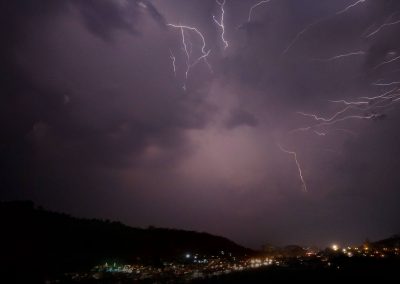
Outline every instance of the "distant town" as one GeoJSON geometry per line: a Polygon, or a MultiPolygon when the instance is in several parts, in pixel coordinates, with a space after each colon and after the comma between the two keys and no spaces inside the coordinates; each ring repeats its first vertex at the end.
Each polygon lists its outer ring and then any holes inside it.
{"type": "Polygon", "coordinates": [[[170,262],[164,262],[157,266],[150,265],[109,262],[93,267],[91,271],[83,273],[71,273],[64,275],[65,280],[80,282],[105,279],[119,281],[168,281],[188,282],[194,280],[204,280],[238,272],[255,270],[268,267],[272,269],[277,268],[290,270],[294,268],[308,270],[322,270],[331,271],[351,268],[356,263],[371,260],[375,263],[384,260],[400,260],[400,239],[397,235],[393,237],[380,243],[371,243],[367,241],[361,246],[352,246],[340,247],[337,243],[323,250],[315,248],[303,248],[299,246],[289,246],[282,248],[266,245],[258,256],[236,257],[229,252],[222,251],[217,255],[208,256],[188,253],[181,256],[180,261],[170,262]]]}

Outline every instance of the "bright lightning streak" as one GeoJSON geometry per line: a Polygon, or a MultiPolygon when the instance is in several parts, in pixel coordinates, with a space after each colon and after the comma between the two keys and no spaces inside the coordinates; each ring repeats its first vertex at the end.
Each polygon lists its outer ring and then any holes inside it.
{"type": "Polygon", "coordinates": [[[169,52],[170,50],[170,57],[172,61],[172,65],[175,77],[176,77],[176,66],[175,61],[176,63],[176,58],[172,52],[170,48],[169,52]]]}
{"type": "Polygon", "coordinates": [[[193,67],[197,65],[202,59],[204,59],[210,69],[211,69],[211,67],[206,60],[206,57],[210,54],[211,50],[208,50],[207,52],[195,60],[191,65],[191,67],[193,67]]]}
{"type": "Polygon", "coordinates": [[[203,54],[206,54],[205,48],[206,50],[206,44],[205,39],[203,35],[197,28],[189,26],[181,25],[169,24],[167,25],[176,28],[185,29],[193,31],[197,33],[201,39],[202,41],[202,46],[201,50],[203,54]]]}
{"type": "MultiPolygon", "coordinates": [[[[319,122],[319,123],[305,127],[295,129],[288,132],[289,133],[311,131],[319,136],[324,136],[328,134],[328,130],[324,129],[320,132],[321,127],[334,125],[340,122],[351,120],[373,120],[385,118],[385,114],[375,112],[376,108],[385,109],[400,102],[400,93],[393,93],[400,90],[398,87],[397,87],[380,95],[372,97],[362,97],[360,98],[368,101],[349,101],[343,100],[329,101],[332,103],[340,103],[346,105],[346,107],[336,113],[332,116],[327,118],[319,116],[315,114],[310,114],[302,112],[298,112],[298,114],[308,117],[310,117],[319,122]],[[346,113],[349,110],[357,110],[365,113],[371,111],[372,113],[363,114],[351,113],[341,117],[341,115],[346,113]]],[[[338,128],[333,130],[339,131],[343,131],[356,136],[357,134],[348,130],[338,128]]],[[[400,84],[400,82],[393,82],[389,83],[375,84],[386,86],[396,84],[400,84]]]]}
{"type": "MultiPolygon", "coordinates": [[[[332,15],[330,16],[328,16],[315,21],[307,26],[302,30],[298,33],[297,33],[295,37],[289,44],[282,54],[285,55],[295,44],[301,37],[304,34],[313,27],[318,24],[332,17],[332,15]]],[[[343,10],[339,11],[335,14],[333,16],[342,14],[346,12],[350,9],[364,2],[366,2],[366,0],[360,0],[344,8],[343,10]]]]}
{"type": "Polygon", "coordinates": [[[221,35],[221,39],[224,45],[224,49],[225,49],[230,46],[229,45],[228,41],[225,38],[225,29],[224,20],[225,10],[224,11],[225,2],[227,1],[223,0],[223,2],[218,2],[220,1],[216,0],[216,3],[220,6],[221,10],[221,17],[219,21],[217,20],[215,16],[213,16],[213,19],[216,24],[220,27],[222,31],[221,35]]]}
{"type": "Polygon", "coordinates": [[[310,29],[314,26],[325,20],[327,18],[322,18],[308,25],[302,30],[298,33],[297,33],[295,37],[289,44],[283,52],[282,54],[284,55],[285,54],[292,48],[301,37],[304,34],[310,29]]]}
{"type": "Polygon", "coordinates": [[[376,86],[390,86],[400,84],[400,82],[398,81],[386,83],[378,83],[379,81],[374,83],[371,85],[376,86]]]}
{"type": "Polygon", "coordinates": [[[321,132],[316,130],[312,131],[319,136],[326,136],[327,134],[327,132],[321,132]]]}
{"type": "Polygon", "coordinates": [[[381,98],[385,98],[385,96],[390,94],[397,90],[397,88],[393,88],[393,89],[382,94],[377,96],[371,97],[360,97],[360,99],[373,100],[379,99],[381,98]]]}
{"type": "Polygon", "coordinates": [[[392,105],[397,103],[400,99],[398,96],[397,98],[393,100],[394,97],[389,97],[391,98],[387,98],[387,99],[380,102],[381,103],[386,101],[390,101],[391,102],[384,105],[379,105],[375,107],[377,108],[386,108],[392,105]]]}
{"type": "Polygon", "coordinates": [[[330,58],[324,59],[315,59],[313,60],[327,62],[336,60],[352,56],[359,56],[367,54],[363,51],[356,51],[358,52],[353,52],[345,54],[341,54],[330,58]]]}
{"type": "MultiPolygon", "coordinates": [[[[188,53],[190,57],[191,56],[193,52],[193,44],[189,37],[187,37],[184,39],[187,40],[188,53]]],[[[190,34],[188,35],[190,36],[190,34]]]]}
{"type": "Polygon", "coordinates": [[[367,120],[372,119],[377,117],[377,115],[376,114],[372,114],[370,115],[365,116],[357,115],[351,115],[344,117],[328,122],[324,122],[317,125],[315,125],[319,127],[322,126],[326,126],[333,125],[337,123],[352,119],[358,119],[362,120],[365,119],[367,120]]]}
{"type": "Polygon", "coordinates": [[[265,4],[273,0],[264,0],[266,1],[261,1],[257,3],[251,7],[250,8],[248,18],[248,22],[251,22],[252,13],[254,9],[261,5],[265,4]]]}
{"type": "Polygon", "coordinates": [[[293,151],[290,151],[284,148],[278,143],[277,146],[278,144],[279,149],[283,152],[287,154],[289,154],[293,156],[295,162],[298,169],[299,176],[302,183],[302,187],[305,192],[308,192],[306,183],[305,182],[302,172],[301,166],[299,162],[297,157],[297,153],[293,151]]]}
{"type": "Polygon", "coordinates": [[[320,117],[314,114],[309,114],[301,112],[298,112],[298,114],[308,117],[311,117],[318,121],[329,122],[333,120],[337,117],[345,112],[352,107],[348,106],[347,107],[340,111],[336,113],[331,117],[330,118],[326,118],[320,117]]]}
{"type": "Polygon", "coordinates": [[[354,3],[348,6],[342,10],[336,13],[336,15],[338,15],[342,14],[346,12],[350,9],[362,3],[366,2],[366,0],[359,0],[354,3]]]}
{"type": "Polygon", "coordinates": [[[387,27],[398,24],[400,23],[400,20],[397,21],[388,23],[385,23],[382,25],[377,29],[371,33],[366,36],[366,38],[368,38],[374,35],[384,28],[387,27]]]}
{"type": "Polygon", "coordinates": [[[365,105],[370,103],[366,102],[362,102],[364,101],[357,102],[342,100],[329,100],[329,102],[336,103],[342,103],[349,106],[354,105],[358,106],[359,105],[365,105]]]}
{"type": "Polygon", "coordinates": [[[180,28],[181,32],[182,39],[182,43],[186,56],[188,60],[190,59],[190,55],[188,51],[186,42],[185,37],[184,29],[182,28],[180,28]]]}
{"type": "MultiPolygon", "coordinates": [[[[207,58],[210,54],[211,50],[206,51],[206,43],[205,39],[203,35],[197,28],[185,25],[167,24],[167,26],[180,29],[181,33],[183,50],[184,50],[186,57],[186,63],[187,69],[186,67],[185,77],[187,81],[188,77],[191,68],[198,64],[201,60],[203,60],[209,68],[212,73],[212,69],[211,66],[207,60],[207,58]],[[188,51],[185,34],[185,30],[191,31],[196,33],[199,37],[200,38],[202,43],[201,50],[201,56],[200,56],[195,60],[191,63],[191,55],[190,57],[191,52],[188,51]]],[[[186,81],[183,86],[183,89],[186,90],[186,81]]]]}
{"type": "Polygon", "coordinates": [[[379,68],[380,67],[384,65],[389,64],[398,60],[399,58],[400,60],[400,56],[396,57],[390,60],[384,61],[373,68],[374,70],[379,68]]]}
{"type": "MultiPolygon", "coordinates": [[[[201,51],[203,55],[201,57],[205,58],[207,54],[210,50],[209,51],[205,51],[206,47],[206,43],[205,39],[203,35],[197,28],[189,26],[182,25],[168,24],[166,25],[183,30],[185,29],[193,31],[198,34],[201,39],[202,43],[201,51]]],[[[185,51],[187,55],[189,54],[186,47],[186,45],[184,42],[185,47],[185,51]]]]}
{"type": "MultiPolygon", "coordinates": [[[[186,55],[186,64],[187,68],[186,69],[185,76],[186,80],[187,80],[190,69],[190,55],[187,48],[186,40],[184,30],[183,28],[180,28],[181,31],[182,41],[183,48],[186,55]]],[[[186,87],[184,84],[184,89],[186,92],[186,87]]]]}

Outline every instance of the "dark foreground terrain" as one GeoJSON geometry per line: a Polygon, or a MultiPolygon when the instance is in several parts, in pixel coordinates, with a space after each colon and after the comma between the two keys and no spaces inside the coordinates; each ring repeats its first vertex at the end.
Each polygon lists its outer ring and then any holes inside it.
{"type": "Polygon", "coordinates": [[[312,268],[308,267],[303,267],[294,265],[293,267],[269,267],[248,271],[224,275],[200,280],[196,280],[192,282],[198,284],[213,283],[217,284],[222,283],[267,283],[272,280],[277,281],[294,281],[297,283],[325,283],[334,281],[338,281],[345,283],[350,280],[355,281],[375,281],[372,283],[382,283],[388,281],[387,283],[396,283],[400,278],[400,258],[382,260],[370,260],[354,259],[346,263],[339,263],[345,265],[339,268],[335,267],[330,268],[316,267],[312,268]],[[374,282],[378,280],[380,282],[374,282]]]}
{"type": "Polygon", "coordinates": [[[105,283],[199,283],[266,283],[272,280],[285,281],[325,282],[331,280],[342,281],[368,279],[384,279],[389,278],[398,280],[400,275],[400,236],[394,236],[387,239],[358,246],[328,249],[317,251],[297,246],[289,246],[262,252],[256,252],[236,244],[228,239],[204,233],[178,230],[150,228],[146,229],[128,227],[120,223],[94,219],[78,219],[65,214],[50,212],[40,208],[36,208],[32,202],[0,202],[1,250],[0,259],[1,283],[105,283]]]}
{"type": "Polygon", "coordinates": [[[214,255],[223,250],[240,257],[253,252],[249,249],[245,248],[225,238],[204,233],[170,229],[149,228],[145,229],[129,227],[121,223],[95,219],[81,219],[35,207],[32,202],[0,202],[0,219],[2,246],[0,257],[0,265],[2,274],[15,278],[32,279],[51,279],[68,272],[81,272],[89,271],[95,266],[106,262],[129,263],[135,263],[155,267],[160,267],[164,261],[180,261],[187,253],[203,255],[214,255]]]}

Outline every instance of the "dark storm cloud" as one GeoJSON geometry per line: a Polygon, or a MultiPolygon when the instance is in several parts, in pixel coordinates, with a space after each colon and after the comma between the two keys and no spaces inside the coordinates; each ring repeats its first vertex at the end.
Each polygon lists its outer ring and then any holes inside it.
{"type": "Polygon", "coordinates": [[[147,10],[148,8],[149,13],[156,22],[163,27],[167,26],[166,25],[166,20],[165,18],[157,9],[150,1],[143,1],[143,3],[145,3],[147,10]]]}
{"type": "Polygon", "coordinates": [[[258,122],[255,116],[249,112],[245,110],[241,109],[236,109],[230,111],[229,117],[226,122],[226,127],[230,129],[243,125],[245,125],[253,127],[258,125],[258,122]]]}
{"type": "Polygon", "coordinates": [[[138,34],[141,32],[136,29],[135,25],[144,12],[147,12],[160,26],[165,26],[165,18],[154,6],[151,2],[147,1],[127,0],[116,1],[102,0],[70,0],[77,6],[88,29],[105,40],[111,40],[115,35],[115,31],[125,31],[134,34],[138,34]]]}
{"type": "Polygon", "coordinates": [[[90,31],[108,41],[113,35],[115,30],[120,30],[132,33],[138,33],[135,29],[134,24],[138,17],[137,5],[136,1],[126,1],[126,5],[122,5],[123,2],[102,0],[90,0],[86,1],[76,1],[76,4],[79,8],[81,14],[86,25],[90,31]]]}
{"type": "MultiPolygon", "coordinates": [[[[2,198],[30,198],[47,207],[80,215],[119,219],[131,225],[157,225],[209,231],[227,236],[249,245],[256,246],[264,242],[322,244],[337,240],[354,241],[384,237],[399,230],[399,209],[395,201],[399,199],[398,125],[400,120],[398,108],[374,111],[387,117],[382,120],[344,123],[337,128],[348,128],[355,133],[333,132],[321,137],[310,132],[289,136],[287,130],[311,124],[311,119],[297,115],[299,111],[329,116],[340,108],[327,100],[354,99],[381,94],[387,88],[370,85],[380,79],[398,81],[398,62],[375,68],[380,63],[398,57],[400,52],[399,25],[384,28],[373,37],[366,38],[365,34],[374,31],[393,14],[393,19],[399,19],[400,4],[396,1],[369,0],[341,15],[335,14],[353,2],[346,0],[334,1],[300,0],[272,1],[255,9],[251,23],[247,22],[248,8],[257,1],[230,0],[225,7],[226,35],[230,48],[223,49],[220,29],[212,20],[212,15],[219,16],[220,8],[213,0],[126,1],[118,0],[21,1],[2,3],[1,15],[5,23],[0,29],[7,40],[1,45],[0,146],[1,159],[0,184],[2,198]],[[201,60],[190,72],[185,83],[186,56],[183,50],[180,30],[167,27],[166,23],[177,23],[196,26],[204,35],[213,72],[201,60]],[[297,152],[309,190],[307,194],[302,191],[297,169],[292,156],[279,150],[277,142],[297,152]],[[361,50],[366,54],[331,61],[327,58],[361,50]],[[300,36],[288,51],[284,52],[299,32],[319,19],[323,19],[300,36]],[[175,55],[176,71],[174,75],[170,50],[175,55]]],[[[194,58],[199,51],[199,36],[188,31],[186,36],[194,58]]]]}
{"type": "MultiPolygon", "coordinates": [[[[68,35],[69,31],[59,25],[64,17],[72,17],[71,8],[77,8],[82,17],[83,24],[91,32],[107,41],[106,46],[112,47],[115,43],[109,43],[110,39],[114,38],[119,30],[124,30],[136,36],[140,10],[149,9],[151,17],[160,24],[164,22],[163,17],[151,3],[146,3],[146,7],[140,7],[137,1],[111,1],[56,1],[36,3],[28,1],[14,1],[3,10],[8,25],[2,27],[9,40],[2,45],[2,77],[1,116],[2,129],[1,150],[2,154],[1,189],[3,193],[10,196],[31,195],[38,189],[52,196],[57,192],[70,192],[69,200],[74,200],[83,187],[115,187],[114,182],[102,186],[103,173],[99,173],[98,167],[120,168],[131,166],[140,160],[141,151],[150,145],[165,150],[181,147],[182,130],[201,127],[204,123],[202,109],[195,106],[199,103],[184,100],[176,101],[170,98],[179,98],[181,91],[175,91],[175,85],[161,86],[139,82],[146,77],[139,78],[133,85],[137,88],[135,92],[143,95],[131,100],[130,90],[113,86],[103,74],[95,75],[93,83],[89,82],[94,74],[87,74],[83,69],[72,73],[63,68],[69,64],[63,59],[57,66],[52,61],[72,52],[64,46],[54,47],[56,43],[46,41],[42,34],[55,33],[49,28],[53,26],[58,38],[60,33],[65,43],[69,42],[68,35]],[[87,91],[66,85],[63,81],[74,80],[75,75],[81,78],[86,87],[98,89],[92,94],[81,95],[87,91]],[[55,57],[44,58],[41,49],[55,49],[55,57]],[[44,59],[38,63],[33,63],[35,57],[44,59]],[[101,88],[96,87],[102,83],[109,84],[101,88]],[[54,67],[55,73],[59,72],[61,77],[49,70],[54,67]],[[146,113],[140,114],[142,107],[146,108],[146,113]],[[39,76],[32,75],[41,69],[39,76]],[[80,178],[84,172],[87,178],[80,178]],[[30,52],[38,47],[38,51],[30,52]],[[112,103],[107,102],[112,98],[112,103]]],[[[104,61],[104,58],[88,55],[80,60],[84,68],[94,60],[104,61]]],[[[157,159],[167,159],[170,164],[178,156],[176,152],[175,157],[165,154],[157,159]]],[[[116,76],[126,76],[124,69],[115,69],[116,76]]],[[[145,76],[151,72],[142,64],[141,73],[145,76]]],[[[85,33],[78,28],[75,32],[76,38],[85,33]]],[[[75,51],[75,56],[80,57],[80,50],[70,45],[75,51]]],[[[152,78],[156,80],[158,75],[154,73],[152,78]]],[[[96,48],[96,42],[91,46],[96,48]]]]}

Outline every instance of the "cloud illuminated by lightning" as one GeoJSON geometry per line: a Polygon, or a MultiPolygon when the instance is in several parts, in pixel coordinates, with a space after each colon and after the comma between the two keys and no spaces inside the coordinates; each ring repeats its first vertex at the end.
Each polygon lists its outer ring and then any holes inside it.
{"type": "Polygon", "coordinates": [[[213,19],[216,24],[220,27],[222,31],[221,35],[221,39],[224,45],[224,49],[226,49],[229,45],[228,41],[225,38],[225,29],[224,18],[225,12],[224,8],[226,0],[224,0],[221,2],[218,0],[216,0],[216,3],[220,6],[221,10],[221,16],[219,21],[217,20],[215,16],[213,16],[213,19]]]}

